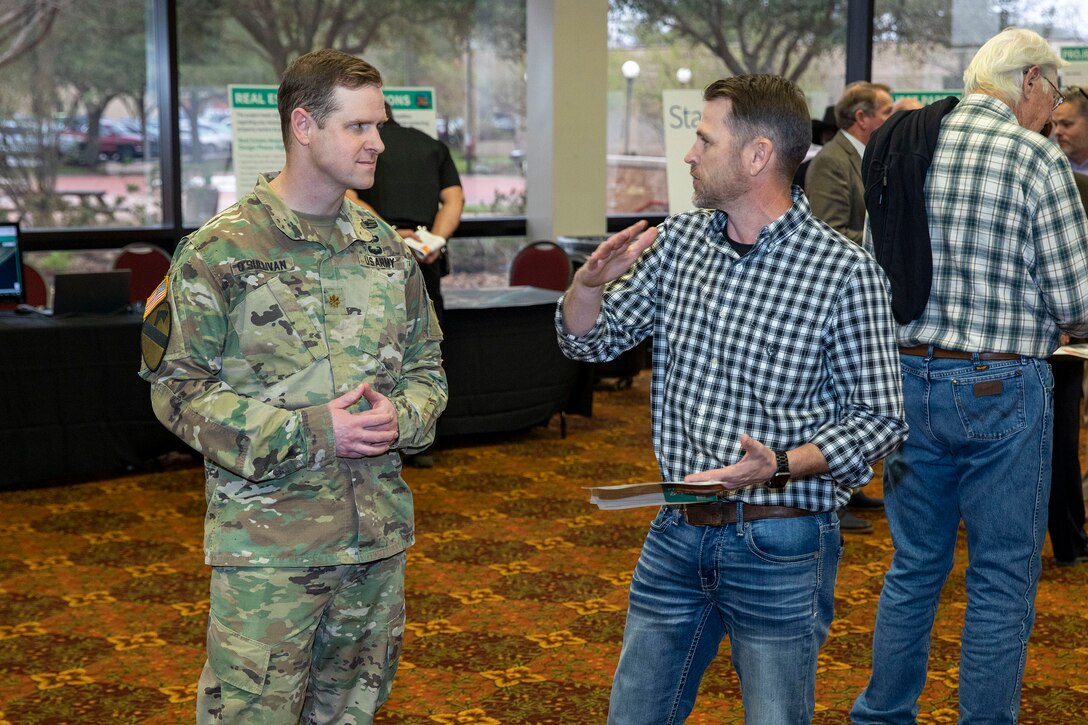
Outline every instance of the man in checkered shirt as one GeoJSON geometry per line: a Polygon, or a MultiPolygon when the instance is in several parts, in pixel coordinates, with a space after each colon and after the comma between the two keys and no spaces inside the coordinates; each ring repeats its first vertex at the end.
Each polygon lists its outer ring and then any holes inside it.
{"type": "Polygon", "coordinates": [[[964,72],[964,98],[943,119],[924,186],[933,272],[923,310],[897,329],[910,439],[885,462],[883,491],[895,552],[880,596],[873,646],[873,674],[850,712],[854,723],[914,723],[918,714],[917,700],[926,682],[931,633],[941,590],[951,568],[962,519],[968,544],[967,593],[958,677],[960,723],[1015,723],[1046,531],[1052,444],[1053,380],[1046,358],[1057,348],[1062,331],[1081,337],[1088,333],[1088,226],[1066,158],[1056,145],[1038,133],[1061,101],[1056,69],[1066,63],[1044,39],[1030,30],[1007,29],[985,43],[964,72]]]}
{"type": "Polygon", "coordinates": [[[567,356],[590,361],[609,360],[653,335],[652,419],[655,450],[664,481],[718,481],[719,503],[663,506],[652,523],[632,580],[623,648],[612,689],[609,723],[681,723],[692,710],[701,677],[727,634],[741,684],[746,723],[782,724],[809,722],[813,714],[818,651],[829,633],[841,538],[835,513],[872,475],[871,465],[906,438],[892,316],[885,277],[871,257],[811,214],[807,200],[790,182],[808,147],[811,134],[808,106],[796,84],[775,76],[738,76],[709,85],[695,143],[684,159],[691,167],[697,209],[669,217],[657,230],[639,223],[605,241],[578,271],[556,314],[560,344],[567,356]]]}

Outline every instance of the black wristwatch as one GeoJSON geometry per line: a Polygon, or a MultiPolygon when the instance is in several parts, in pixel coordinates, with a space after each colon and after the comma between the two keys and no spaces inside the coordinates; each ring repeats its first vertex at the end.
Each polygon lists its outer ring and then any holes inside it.
{"type": "Polygon", "coordinates": [[[783,451],[775,451],[775,456],[777,467],[776,471],[766,485],[769,488],[778,490],[784,488],[790,480],[790,473],[788,455],[783,451]]]}

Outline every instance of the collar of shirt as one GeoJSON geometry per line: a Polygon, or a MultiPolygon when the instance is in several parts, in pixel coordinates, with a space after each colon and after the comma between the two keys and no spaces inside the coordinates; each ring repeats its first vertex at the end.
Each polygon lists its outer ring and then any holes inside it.
{"type": "MultiPolygon", "coordinates": [[[[800,187],[792,186],[791,191],[792,206],[780,217],[761,229],[752,251],[763,253],[769,251],[789,238],[811,217],[811,209],[800,187]]],[[[720,210],[707,210],[712,216],[708,224],[707,244],[714,250],[738,259],[740,255],[729,245],[727,229],[728,214],[720,210]]]]}
{"type": "Polygon", "coordinates": [[[850,133],[844,130],[840,130],[839,133],[843,135],[850,144],[857,152],[860,157],[864,157],[865,148],[865,144],[864,144],[850,133]]]}
{"type": "Polygon", "coordinates": [[[349,206],[342,202],[334,227],[336,232],[331,235],[325,234],[317,227],[300,219],[271,188],[270,183],[276,174],[259,174],[254,191],[255,196],[268,210],[273,222],[282,233],[294,240],[314,242],[328,248],[334,253],[342,252],[357,240],[370,241],[374,239],[374,234],[363,226],[364,214],[349,214],[349,206]]]}
{"type": "Polygon", "coordinates": [[[949,112],[949,117],[965,113],[979,115],[992,115],[995,119],[1000,119],[1020,126],[1012,108],[1002,101],[990,95],[981,93],[975,93],[963,97],[958,105],[949,112]]]}

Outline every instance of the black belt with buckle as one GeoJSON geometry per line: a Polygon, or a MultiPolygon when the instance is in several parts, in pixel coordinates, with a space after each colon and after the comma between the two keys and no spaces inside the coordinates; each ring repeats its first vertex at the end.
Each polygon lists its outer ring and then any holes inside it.
{"type": "MultiPolygon", "coordinates": [[[[973,359],[975,353],[943,349],[934,347],[931,354],[928,345],[916,345],[910,347],[900,346],[898,352],[903,355],[947,359],[954,359],[969,360],[973,359]]],[[[1022,355],[1015,353],[1001,353],[979,352],[978,357],[982,360],[1012,360],[1021,359],[1022,355]]]]}
{"type": "Polygon", "coordinates": [[[690,525],[718,527],[737,522],[738,505],[743,507],[742,514],[744,520],[754,520],[780,518],[791,518],[816,515],[817,512],[797,508],[782,506],[747,504],[730,501],[720,501],[698,504],[689,504],[681,506],[685,521],[690,525]]]}

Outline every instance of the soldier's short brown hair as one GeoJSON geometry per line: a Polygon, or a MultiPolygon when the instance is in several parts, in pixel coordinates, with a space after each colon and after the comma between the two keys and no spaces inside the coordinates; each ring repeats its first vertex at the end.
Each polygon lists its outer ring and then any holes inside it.
{"type": "Polygon", "coordinates": [[[366,86],[382,87],[382,79],[379,71],[366,61],[338,50],[324,49],[311,52],[299,57],[284,71],[278,91],[278,107],[281,124],[281,131],[285,148],[289,147],[291,116],[294,109],[302,108],[312,116],[319,127],[323,127],[326,120],[337,108],[334,93],[339,86],[352,90],[366,86]]]}

